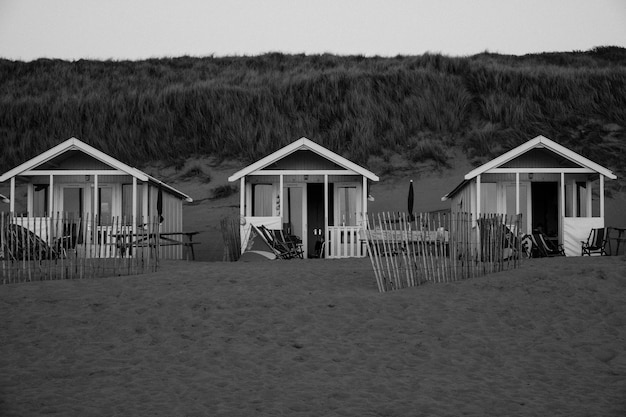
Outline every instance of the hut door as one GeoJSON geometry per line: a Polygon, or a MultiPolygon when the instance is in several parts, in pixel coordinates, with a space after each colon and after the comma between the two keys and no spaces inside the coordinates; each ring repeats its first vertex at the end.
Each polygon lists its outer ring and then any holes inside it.
{"type": "Polygon", "coordinates": [[[304,235],[304,207],[303,203],[304,199],[303,186],[286,185],[283,190],[283,197],[284,201],[283,206],[283,230],[287,233],[303,239],[304,235]]]}
{"type": "Polygon", "coordinates": [[[65,238],[66,249],[75,248],[77,243],[83,243],[83,236],[80,231],[81,224],[84,220],[85,213],[84,204],[84,195],[85,189],[82,187],[75,187],[67,186],[62,188],[62,210],[63,214],[62,229],[56,231],[65,238]]]}
{"type": "Polygon", "coordinates": [[[532,230],[540,229],[548,236],[552,238],[558,238],[559,234],[559,222],[558,218],[559,214],[559,188],[557,182],[533,182],[531,186],[532,222],[532,230]]]}
{"type": "Polygon", "coordinates": [[[515,183],[508,183],[503,187],[504,197],[500,199],[505,202],[505,207],[502,209],[498,208],[498,212],[503,212],[510,216],[521,214],[522,216],[521,233],[530,233],[531,231],[528,227],[529,212],[528,207],[528,187],[526,183],[519,183],[519,211],[517,211],[517,187],[515,183]]]}
{"type": "Polygon", "coordinates": [[[84,217],[84,208],[83,204],[84,200],[83,195],[84,189],[81,187],[62,187],[62,210],[66,215],[70,217],[79,219],[84,217]]]}

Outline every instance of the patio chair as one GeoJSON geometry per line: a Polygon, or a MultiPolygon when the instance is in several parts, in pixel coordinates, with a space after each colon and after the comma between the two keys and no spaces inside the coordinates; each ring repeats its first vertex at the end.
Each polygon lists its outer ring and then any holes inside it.
{"type": "Polygon", "coordinates": [[[291,259],[297,257],[296,250],[292,248],[283,241],[274,230],[269,230],[266,226],[262,225],[258,227],[263,237],[279,259],[291,259]]]}
{"type": "Polygon", "coordinates": [[[534,246],[535,246],[533,242],[532,235],[528,234],[525,234],[522,238],[521,242],[522,252],[526,257],[531,258],[532,256],[532,251],[534,246]]]}
{"type": "Polygon", "coordinates": [[[581,256],[587,255],[591,256],[593,254],[608,255],[605,248],[607,241],[607,237],[606,228],[592,228],[587,241],[581,241],[581,256]]]}
{"type": "Polygon", "coordinates": [[[520,254],[518,251],[521,247],[520,239],[512,229],[511,225],[501,223],[500,219],[495,218],[479,219],[481,235],[481,240],[484,246],[481,252],[501,257],[501,260],[510,260],[518,258],[520,254]]]}
{"type": "Polygon", "coordinates": [[[522,254],[518,252],[522,248],[522,244],[521,237],[516,234],[509,225],[503,225],[503,260],[519,258],[522,254]]]}
{"type": "Polygon", "coordinates": [[[565,255],[564,250],[562,245],[553,243],[544,233],[540,232],[535,232],[531,235],[533,243],[533,247],[531,251],[532,257],[546,257],[563,256],[565,255]]]}
{"type": "Polygon", "coordinates": [[[299,258],[303,259],[303,254],[302,241],[298,236],[288,234],[281,230],[277,230],[274,234],[276,238],[277,238],[295,255],[293,256],[299,258]]]}

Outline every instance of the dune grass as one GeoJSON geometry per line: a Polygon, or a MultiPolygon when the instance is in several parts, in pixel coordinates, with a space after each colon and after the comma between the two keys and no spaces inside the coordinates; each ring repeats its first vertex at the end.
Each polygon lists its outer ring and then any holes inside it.
{"type": "Polygon", "coordinates": [[[477,160],[493,156],[541,133],[619,172],[626,172],[626,111],[626,48],[604,47],[582,52],[512,56],[485,53],[468,57],[451,57],[435,54],[387,58],[355,56],[269,54],[252,57],[187,57],[133,61],[67,61],[42,59],[30,62],[0,60],[0,136],[4,145],[0,160],[0,171],[5,171],[72,136],[77,137],[123,161],[183,160],[196,154],[251,162],[304,135],[365,166],[372,157],[382,157],[391,152],[405,155],[412,161],[432,160],[439,165],[447,164],[447,148],[455,145],[477,160]]]}

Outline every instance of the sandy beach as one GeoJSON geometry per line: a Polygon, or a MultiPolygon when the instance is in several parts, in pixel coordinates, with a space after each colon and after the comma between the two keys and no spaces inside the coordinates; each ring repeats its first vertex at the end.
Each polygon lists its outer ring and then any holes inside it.
{"type": "Polygon", "coordinates": [[[0,416],[412,416],[507,415],[622,416],[626,408],[626,257],[528,259],[520,269],[455,283],[433,284],[382,294],[378,292],[369,259],[268,261],[262,263],[164,262],[158,272],[147,275],[75,281],[47,281],[0,286],[1,337],[0,350],[0,416]]]}

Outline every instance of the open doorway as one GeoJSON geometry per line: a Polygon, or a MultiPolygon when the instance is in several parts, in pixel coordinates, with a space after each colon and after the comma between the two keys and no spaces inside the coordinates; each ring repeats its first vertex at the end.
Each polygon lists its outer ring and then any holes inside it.
{"type": "MultiPolygon", "coordinates": [[[[321,257],[321,246],[325,239],[326,235],[324,213],[324,205],[325,201],[324,194],[324,183],[307,183],[307,257],[321,257]]],[[[329,183],[328,197],[329,215],[332,215],[333,199],[333,185],[329,183]]]]}
{"type": "Polygon", "coordinates": [[[532,210],[532,230],[540,230],[549,237],[554,239],[558,239],[559,233],[559,220],[558,222],[559,211],[558,204],[559,190],[557,182],[533,182],[531,188],[532,210]]]}

